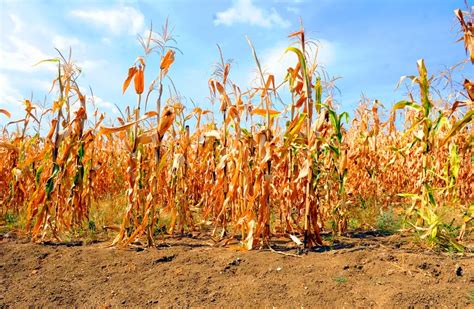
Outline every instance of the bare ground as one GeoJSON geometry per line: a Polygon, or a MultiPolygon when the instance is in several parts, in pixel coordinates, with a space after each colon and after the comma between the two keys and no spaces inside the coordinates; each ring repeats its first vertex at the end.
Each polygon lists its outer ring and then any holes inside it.
{"type": "Polygon", "coordinates": [[[34,244],[23,238],[0,237],[0,308],[37,306],[56,307],[188,307],[330,307],[423,308],[427,307],[452,308],[474,307],[474,259],[472,255],[450,255],[423,249],[411,243],[410,239],[396,235],[386,237],[368,234],[355,234],[350,237],[340,238],[330,246],[317,248],[298,257],[285,255],[297,253],[294,244],[283,240],[272,240],[273,246],[280,254],[270,250],[240,251],[232,243],[222,248],[207,237],[195,236],[169,238],[152,249],[141,246],[125,249],[108,247],[109,241],[91,244],[75,243],[56,243],[34,244]]]}

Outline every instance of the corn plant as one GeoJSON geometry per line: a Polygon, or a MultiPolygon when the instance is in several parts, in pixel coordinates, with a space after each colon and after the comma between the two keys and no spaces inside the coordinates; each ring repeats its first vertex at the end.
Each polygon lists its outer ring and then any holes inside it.
{"type": "MultiPolygon", "coordinates": [[[[436,78],[429,76],[423,59],[417,62],[418,75],[405,77],[417,86],[418,94],[409,91],[407,99],[395,104],[387,116],[381,102],[363,97],[353,119],[349,122],[348,112],[339,110],[334,94],[336,78],[331,79],[319,64],[314,42],[307,38],[303,27],[288,36],[292,43],[281,55],[295,54],[297,61],[287,71],[285,79],[279,82],[272,72],[265,71],[251,41],[247,39],[257,70],[256,84],[245,88],[233,82],[233,62],[224,58],[222,49],[218,46],[219,59],[208,82],[211,105],[218,104],[217,113],[204,108],[205,101],[187,104],[170,79],[170,72],[178,50],[166,21],[159,35],[151,29],[138,39],[143,51],[128,70],[121,91],[134,91],[136,103],[125,108],[113,123],[107,116],[89,108],[94,102],[94,95],[86,96],[78,84],[80,70],[69,55],[45,61],[58,67],[51,91],[58,96],[51,102],[39,103],[31,98],[23,101],[24,116],[14,120],[6,109],[0,109],[2,120],[7,119],[0,136],[0,206],[2,215],[14,214],[26,217],[26,228],[34,241],[67,238],[90,222],[91,211],[110,217],[104,229],[117,231],[113,245],[129,245],[145,239],[148,246],[154,246],[157,233],[171,235],[193,232],[209,233],[216,245],[226,245],[237,238],[244,249],[272,248],[272,236],[288,237],[305,249],[323,244],[322,233],[342,234],[354,227],[353,220],[362,220],[357,228],[376,228],[378,220],[372,215],[404,212],[412,228],[432,243],[464,251],[463,239],[472,231],[473,213],[473,113],[474,83],[466,78],[462,83],[463,89],[452,88],[454,93],[436,98],[436,78]],[[157,56],[160,64],[156,75],[152,76],[150,59],[157,56]],[[364,211],[369,213],[365,221],[356,216],[364,211]],[[114,204],[112,214],[103,204],[114,204]],[[281,96],[285,84],[288,90],[287,96],[281,96]],[[447,222],[446,211],[453,217],[447,222]]],[[[472,21],[470,15],[456,10],[468,55],[472,58],[472,21]]]]}

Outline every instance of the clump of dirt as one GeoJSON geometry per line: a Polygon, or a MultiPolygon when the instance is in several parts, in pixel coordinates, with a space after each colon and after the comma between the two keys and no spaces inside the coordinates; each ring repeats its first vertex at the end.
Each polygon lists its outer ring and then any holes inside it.
{"type": "Polygon", "coordinates": [[[411,243],[409,237],[370,235],[352,237],[340,238],[330,246],[320,247],[301,255],[296,245],[283,239],[272,239],[272,250],[240,251],[235,244],[230,243],[225,247],[217,246],[209,237],[182,237],[168,238],[154,248],[140,246],[124,249],[109,247],[109,242],[89,244],[83,243],[56,243],[34,244],[23,239],[5,238],[0,241],[0,308],[7,307],[45,306],[130,307],[194,306],[213,307],[298,307],[462,307],[473,306],[474,280],[474,260],[471,255],[449,255],[421,249],[411,243]]]}

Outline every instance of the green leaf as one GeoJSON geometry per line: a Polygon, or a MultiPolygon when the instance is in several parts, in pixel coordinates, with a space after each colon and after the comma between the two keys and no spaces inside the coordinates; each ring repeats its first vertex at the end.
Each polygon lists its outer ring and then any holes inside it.
{"type": "Polygon", "coordinates": [[[286,133],[285,134],[285,139],[286,137],[285,143],[285,147],[291,143],[300,131],[305,119],[306,119],[307,115],[306,113],[301,113],[297,121],[293,126],[288,128],[286,133]]]}
{"type": "Polygon", "coordinates": [[[54,188],[54,180],[57,175],[59,172],[60,168],[58,164],[54,163],[53,167],[53,171],[51,176],[48,179],[46,183],[45,190],[48,200],[52,192],[54,188]]]}
{"type": "Polygon", "coordinates": [[[347,112],[343,112],[339,115],[339,119],[342,120],[343,116],[345,118],[345,122],[348,123],[349,121],[349,114],[347,112]]]}
{"type": "Polygon", "coordinates": [[[319,113],[321,111],[322,97],[322,91],[321,78],[319,77],[317,77],[314,89],[315,89],[315,95],[316,111],[319,113]]]}
{"type": "Polygon", "coordinates": [[[83,158],[85,153],[84,147],[84,143],[81,142],[81,143],[78,150],[78,155],[80,160],[82,161],[83,158]]]}
{"type": "Polygon", "coordinates": [[[468,123],[473,120],[474,116],[474,110],[470,110],[464,117],[464,118],[455,123],[452,128],[440,143],[440,147],[441,147],[452,137],[458,132],[468,123]]]}
{"type": "Polygon", "coordinates": [[[424,185],[427,191],[429,201],[432,206],[436,206],[436,202],[434,197],[433,190],[428,184],[426,184],[424,185]]]}
{"type": "Polygon", "coordinates": [[[36,186],[38,185],[41,175],[43,171],[43,166],[40,166],[36,172],[35,178],[35,182],[36,186]]]}
{"type": "Polygon", "coordinates": [[[36,66],[43,63],[53,62],[58,63],[60,62],[60,59],[58,58],[51,58],[53,59],[48,59],[42,60],[34,64],[33,66],[36,66]]]}
{"type": "Polygon", "coordinates": [[[431,239],[436,239],[436,238],[438,231],[438,227],[436,226],[432,228],[431,233],[431,239]]]}
{"type": "Polygon", "coordinates": [[[434,120],[434,124],[432,128],[432,131],[435,133],[444,125],[448,124],[446,116],[443,113],[439,112],[439,114],[435,121],[434,120]]]}
{"type": "Polygon", "coordinates": [[[422,110],[422,107],[419,105],[415,103],[407,101],[399,101],[394,105],[392,109],[395,110],[407,108],[411,108],[420,111],[422,110]]]}
{"type": "Polygon", "coordinates": [[[295,53],[298,57],[299,61],[301,65],[301,71],[304,78],[305,83],[304,84],[306,94],[308,93],[308,89],[309,85],[310,84],[308,75],[306,62],[305,57],[302,51],[299,49],[295,47],[291,46],[286,49],[285,52],[291,51],[295,53]]]}
{"type": "Polygon", "coordinates": [[[244,135],[248,136],[246,137],[251,137],[251,133],[245,128],[241,127],[240,130],[241,128],[242,133],[244,133],[244,135]]]}
{"type": "Polygon", "coordinates": [[[457,151],[457,147],[454,143],[450,148],[450,172],[452,176],[456,179],[458,178],[460,166],[460,159],[457,151]]]}
{"type": "Polygon", "coordinates": [[[339,149],[332,145],[328,144],[327,146],[328,146],[330,150],[334,152],[336,155],[336,157],[339,157],[340,153],[339,149]]]}
{"type": "Polygon", "coordinates": [[[420,89],[420,93],[422,104],[423,109],[425,117],[429,116],[431,110],[432,104],[429,98],[429,94],[430,80],[427,76],[428,75],[426,67],[423,59],[421,59],[417,61],[417,65],[419,73],[419,80],[418,78],[420,89]]]}
{"type": "Polygon", "coordinates": [[[418,194],[408,193],[399,193],[401,194],[397,194],[397,196],[406,198],[419,199],[420,199],[420,196],[418,194]]]}

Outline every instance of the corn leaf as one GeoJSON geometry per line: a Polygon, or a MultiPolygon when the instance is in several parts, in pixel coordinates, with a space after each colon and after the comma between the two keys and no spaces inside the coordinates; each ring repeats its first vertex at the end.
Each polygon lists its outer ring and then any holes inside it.
{"type": "Polygon", "coordinates": [[[440,144],[440,146],[442,146],[466,125],[473,120],[474,116],[474,110],[470,110],[463,118],[454,124],[452,128],[448,133],[443,139],[440,144]]]}

